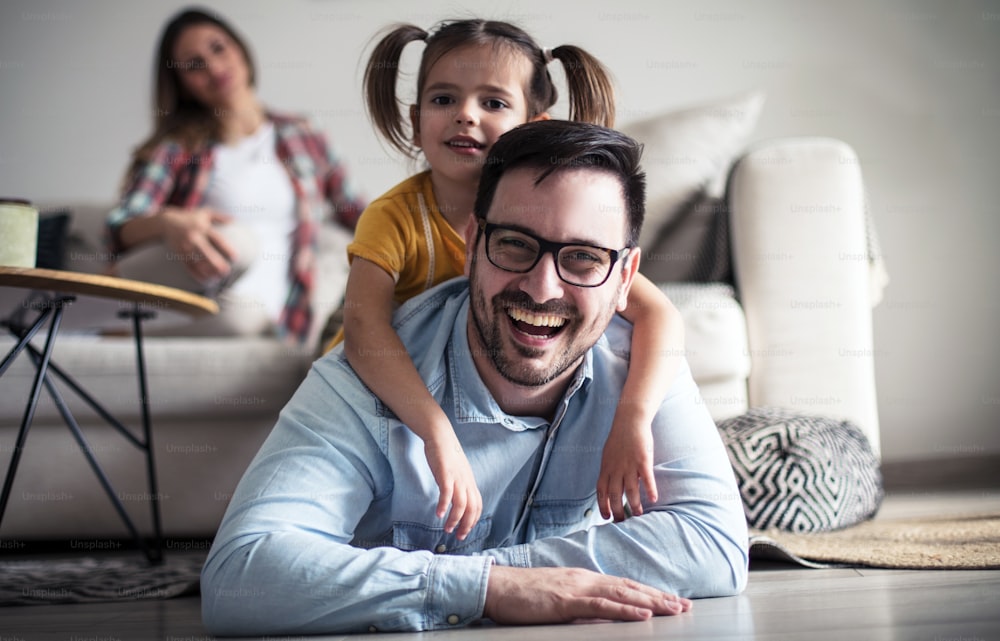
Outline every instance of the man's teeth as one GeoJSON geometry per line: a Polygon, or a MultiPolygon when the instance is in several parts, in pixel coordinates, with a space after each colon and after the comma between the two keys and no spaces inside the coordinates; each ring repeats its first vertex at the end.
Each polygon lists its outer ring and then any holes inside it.
{"type": "Polygon", "coordinates": [[[555,315],[548,315],[534,314],[518,308],[513,308],[508,310],[508,314],[516,321],[523,322],[535,326],[556,328],[560,327],[566,323],[566,319],[555,315]]]}

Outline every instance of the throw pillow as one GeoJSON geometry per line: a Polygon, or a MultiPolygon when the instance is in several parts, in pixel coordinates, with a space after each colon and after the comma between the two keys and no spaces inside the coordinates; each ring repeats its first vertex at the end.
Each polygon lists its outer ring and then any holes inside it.
{"type": "Polygon", "coordinates": [[[643,253],[641,271],[654,282],[729,280],[728,211],[724,197],[726,178],[737,157],[743,152],[755,127],[765,99],[763,93],[754,91],[725,100],[666,113],[623,126],[623,131],[645,145],[643,165],[647,175],[647,207],[645,221],[639,243],[643,253]]]}
{"type": "Polygon", "coordinates": [[[722,421],[718,425],[736,475],[749,525],[757,529],[775,528],[799,533],[834,530],[857,524],[875,515],[884,495],[879,462],[865,436],[858,427],[849,422],[830,418],[803,415],[779,408],[755,408],[743,415],[722,421]]]}
{"type": "Polygon", "coordinates": [[[36,268],[60,270],[64,268],[66,248],[71,216],[71,212],[67,209],[42,212],[39,217],[38,228],[38,239],[36,257],[36,268]]]}

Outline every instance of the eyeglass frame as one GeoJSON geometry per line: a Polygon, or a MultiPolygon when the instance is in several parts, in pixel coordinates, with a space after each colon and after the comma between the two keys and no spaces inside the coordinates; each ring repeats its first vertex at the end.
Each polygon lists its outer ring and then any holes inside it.
{"type": "Polygon", "coordinates": [[[506,272],[522,274],[532,271],[546,254],[552,254],[556,273],[562,282],[575,287],[588,288],[600,287],[606,283],[619,260],[625,259],[634,247],[627,246],[619,250],[577,242],[563,243],[547,240],[521,228],[489,222],[485,218],[477,217],[479,235],[485,238],[484,251],[489,262],[494,266],[506,272]],[[596,250],[606,253],[611,259],[608,267],[608,271],[600,282],[588,285],[571,282],[563,276],[559,264],[559,252],[566,247],[581,247],[596,250]],[[539,244],[536,257],[530,266],[523,270],[516,270],[501,266],[494,261],[489,250],[489,239],[493,232],[498,229],[515,232],[527,236],[539,244]]]}

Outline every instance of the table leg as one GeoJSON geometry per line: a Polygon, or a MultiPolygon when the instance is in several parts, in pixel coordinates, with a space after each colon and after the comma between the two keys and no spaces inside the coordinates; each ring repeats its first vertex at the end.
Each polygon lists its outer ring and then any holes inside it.
{"type": "Polygon", "coordinates": [[[159,563],[161,547],[152,550],[143,542],[140,534],[134,523],[128,514],[121,499],[116,493],[110,481],[96,458],[79,425],[75,420],[61,394],[52,382],[50,377],[46,373],[44,383],[57,408],[80,447],[84,455],[114,507],[138,545],[143,549],[150,563],[159,563]]]}
{"type": "Polygon", "coordinates": [[[144,357],[143,346],[142,321],[155,316],[154,312],[142,310],[138,303],[134,303],[130,311],[124,311],[119,315],[126,316],[131,316],[133,324],[133,333],[136,347],[137,373],[144,439],[147,462],[147,474],[151,497],[150,503],[156,544],[154,549],[162,556],[162,529],[159,505],[159,497],[152,439],[152,434],[147,380],[144,357]]]}
{"type": "Polygon", "coordinates": [[[16,441],[0,498],[0,524],[7,505],[21,454],[37,405],[42,385],[46,387],[64,421],[79,445],[107,495],[133,537],[151,564],[161,563],[163,559],[163,539],[148,400],[148,387],[142,343],[141,321],[155,314],[142,310],[137,303],[119,315],[132,319],[136,346],[140,407],[143,425],[143,438],[139,439],[55,363],[51,361],[51,354],[58,332],[65,305],[76,298],[71,296],[61,296],[52,300],[26,331],[23,327],[10,327],[12,333],[19,339],[0,365],[0,376],[21,352],[26,350],[35,364],[36,372],[29,400],[16,441]],[[59,378],[100,416],[128,440],[145,452],[155,543],[152,547],[145,543],[124,507],[61,394],[52,382],[50,372],[59,378]],[[52,318],[43,352],[39,352],[30,342],[51,313],[52,318]]]}
{"type": "Polygon", "coordinates": [[[0,497],[0,524],[2,522],[25,441],[33,419],[42,385],[45,380],[55,339],[61,320],[65,304],[72,301],[75,297],[59,297],[52,301],[50,309],[43,311],[5,360],[0,374],[6,370],[12,360],[29,342],[51,311],[52,317],[44,350],[38,363],[29,399],[16,440],[0,497]]]}
{"type": "Polygon", "coordinates": [[[51,304],[45,307],[27,330],[22,326],[10,320],[4,320],[1,324],[7,326],[14,337],[18,339],[18,343],[8,352],[0,366],[0,377],[4,374],[8,368],[16,359],[19,354],[26,348],[52,312],[54,308],[51,304]]]}

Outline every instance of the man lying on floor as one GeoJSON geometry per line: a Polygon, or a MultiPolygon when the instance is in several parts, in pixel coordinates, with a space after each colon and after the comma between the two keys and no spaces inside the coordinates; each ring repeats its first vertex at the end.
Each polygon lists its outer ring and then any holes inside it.
{"type": "Polygon", "coordinates": [[[685,363],[651,423],[657,501],[644,494],[640,514],[615,523],[600,518],[595,493],[602,452],[629,366],[630,326],[614,312],[623,308],[641,256],[635,245],[644,212],[644,175],[639,167],[641,145],[616,131],[579,123],[546,121],[523,125],[503,135],[486,158],[473,220],[466,231],[466,276],[448,281],[403,305],[395,315],[395,327],[431,393],[450,418],[474,472],[483,500],[483,516],[462,541],[436,515],[438,490],[424,457],[423,444],[356,377],[340,347],[316,362],[238,486],[202,573],[203,619],[209,631],[220,636],[424,630],[459,627],[486,617],[498,623],[552,623],[587,618],[638,620],[688,611],[691,598],[733,595],[744,589],[747,577],[747,525],[729,459],[685,363]],[[559,318],[557,332],[521,332],[519,322],[542,317],[559,318]]]}

